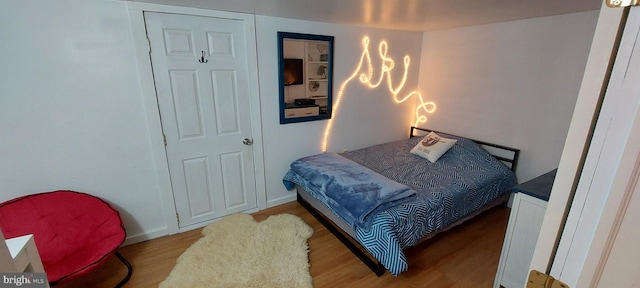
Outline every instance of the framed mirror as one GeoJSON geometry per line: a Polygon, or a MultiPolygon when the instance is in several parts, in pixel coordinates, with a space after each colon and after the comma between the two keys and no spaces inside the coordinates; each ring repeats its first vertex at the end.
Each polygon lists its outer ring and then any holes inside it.
{"type": "Polygon", "coordinates": [[[334,37],[330,36],[283,32],[278,32],[279,87],[280,111],[280,123],[283,124],[326,119],[330,119],[332,114],[333,55],[334,37]]]}

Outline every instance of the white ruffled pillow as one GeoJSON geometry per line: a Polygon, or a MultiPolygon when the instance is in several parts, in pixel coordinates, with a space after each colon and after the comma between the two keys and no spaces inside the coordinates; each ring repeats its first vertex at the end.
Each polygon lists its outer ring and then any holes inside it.
{"type": "Polygon", "coordinates": [[[444,138],[433,132],[431,132],[423,138],[410,152],[411,153],[419,156],[428,160],[433,163],[434,163],[458,141],[455,139],[444,138]]]}

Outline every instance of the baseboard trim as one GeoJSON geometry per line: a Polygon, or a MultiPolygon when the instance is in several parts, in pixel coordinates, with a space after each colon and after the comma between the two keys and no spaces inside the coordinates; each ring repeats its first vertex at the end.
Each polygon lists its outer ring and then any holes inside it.
{"type": "MultiPolygon", "coordinates": [[[[170,235],[169,231],[167,227],[160,229],[127,237],[124,242],[122,246],[126,246],[146,241],[165,236],[170,235]]],[[[267,208],[274,207],[283,204],[296,201],[296,194],[292,194],[287,196],[272,200],[267,202],[267,208]]],[[[207,225],[220,219],[221,218],[217,218],[211,220],[179,228],[178,233],[180,233],[199,228],[201,228],[207,225]]],[[[240,212],[245,213],[252,214],[261,210],[257,208],[256,208],[245,211],[240,212]]]]}
{"type": "Polygon", "coordinates": [[[267,201],[267,208],[269,208],[273,207],[287,203],[296,201],[296,195],[294,192],[294,194],[279,198],[267,201]]]}
{"type": "Polygon", "coordinates": [[[149,232],[136,235],[127,237],[123,243],[122,246],[127,246],[133,244],[142,242],[161,237],[169,235],[168,230],[167,228],[162,228],[154,231],[149,232]]]}

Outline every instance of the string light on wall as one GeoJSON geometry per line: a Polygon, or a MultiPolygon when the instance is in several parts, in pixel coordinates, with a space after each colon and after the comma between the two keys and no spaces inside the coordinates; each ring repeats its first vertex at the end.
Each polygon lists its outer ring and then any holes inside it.
{"type": "Polygon", "coordinates": [[[410,91],[404,97],[399,98],[400,92],[405,88],[410,62],[410,57],[406,54],[403,59],[404,71],[402,78],[394,89],[391,72],[395,67],[395,61],[391,58],[387,56],[388,50],[388,45],[386,41],[381,41],[378,47],[378,51],[381,62],[379,77],[376,81],[373,81],[374,73],[374,68],[369,49],[370,41],[369,37],[365,36],[362,41],[363,51],[361,55],[360,60],[354,71],[341,85],[334,103],[333,110],[334,115],[329,121],[325,129],[322,145],[322,151],[327,152],[329,137],[331,133],[334,120],[339,113],[339,109],[341,101],[344,95],[344,90],[352,80],[358,77],[360,83],[372,89],[378,88],[386,80],[387,86],[392,96],[395,103],[402,103],[413,97],[417,97],[419,102],[415,111],[415,121],[414,125],[416,126],[427,121],[427,117],[424,113],[429,114],[435,112],[436,108],[436,104],[431,101],[425,101],[422,94],[416,90],[410,91]],[[366,71],[362,70],[366,64],[366,71]]]}

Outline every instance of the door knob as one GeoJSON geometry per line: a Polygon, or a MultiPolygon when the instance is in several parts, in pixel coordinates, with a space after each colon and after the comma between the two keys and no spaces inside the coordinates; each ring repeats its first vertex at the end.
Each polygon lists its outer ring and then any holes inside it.
{"type": "Polygon", "coordinates": [[[253,140],[248,138],[246,138],[241,142],[245,145],[251,145],[253,144],[253,140]]]}

